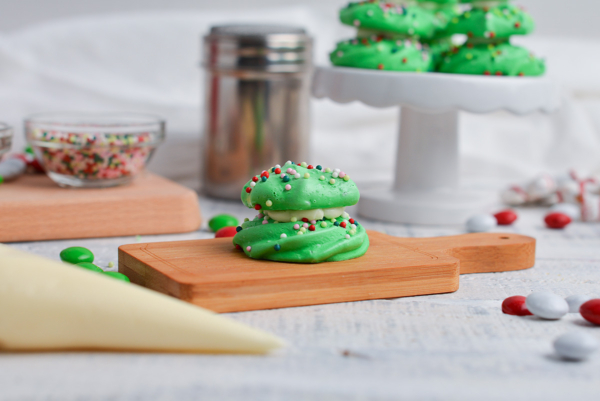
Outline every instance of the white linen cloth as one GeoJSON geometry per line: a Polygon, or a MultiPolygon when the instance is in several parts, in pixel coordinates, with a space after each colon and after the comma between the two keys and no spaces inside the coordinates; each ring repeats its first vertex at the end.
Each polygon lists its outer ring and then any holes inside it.
{"type": "MultiPolygon", "coordinates": [[[[326,15],[304,7],[288,7],[240,13],[224,12],[145,12],[71,18],[32,26],[0,35],[0,119],[16,127],[15,151],[23,147],[22,118],[31,113],[68,110],[133,111],[160,114],[168,119],[168,140],[158,151],[150,169],[195,188],[200,186],[202,80],[200,64],[200,38],[214,24],[233,22],[274,23],[288,22],[306,27],[316,40],[315,55],[317,64],[327,65],[329,53],[336,41],[353,35],[353,29],[340,25],[335,9],[326,15]]],[[[480,115],[461,114],[461,145],[463,181],[480,185],[499,186],[509,181],[521,180],[541,171],[560,172],[571,167],[586,171],[600,168],[600,114],[596,112],[600,106],[600,76],[595,72],[600,46],[597,42],[537,37],[517,39],[547,60],[548,76],[562,83],[565,95],[562,110],[554,115],[534,114],[523,118],[502,112],[480,115]]],[[[397,109],[372,109],[359,104],[339,105],[327,100],[315,101],[313,109],[312,160],[329,165],[341,166],[357,180],[391,181],[395,154],[397,109]],[[352,167],[356,159],[369,161],[352,167]]]]}

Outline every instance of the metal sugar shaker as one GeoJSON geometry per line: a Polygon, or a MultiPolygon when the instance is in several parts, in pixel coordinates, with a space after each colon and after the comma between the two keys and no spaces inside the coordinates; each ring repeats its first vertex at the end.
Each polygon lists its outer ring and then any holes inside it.
{"type": "Polygon", "coordinates": [[[204,190],[208,195],[221,198],[239,199],[242,187],[251,177],[276,164],[282,164],[288,160],[299,162],[307,160],[309,141],[309,114],[310,84],[312,69],[312,39],[303,28],[283,26],[243,25],[223,25],[213,27],[203,42],[203,65],[206,71],[205,81],[204,156],[204,190]]]}

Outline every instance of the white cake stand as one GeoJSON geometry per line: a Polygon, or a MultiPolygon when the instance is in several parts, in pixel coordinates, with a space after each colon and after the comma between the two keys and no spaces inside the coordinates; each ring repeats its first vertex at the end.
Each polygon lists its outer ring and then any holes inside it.
{"type": "Polygon", "coordinates": [[[431,73],[406,73],[335,67],[318,67],[315,72],[312,93],[316,98],[328,98],[338,103],[358,101],[373,107],[399,107],[401,113],[394,186],[390,189],[374,190],[361,192],[359,214],[373,219],[402,223],[427,224],[463,224],[472,213],[484,210],[497,200],[497,194],[459,188],[458,115],[459,110],[482,113],[503,109],[516,114],[524,114],[536,111],[553,112],[560,106],[559,87],[545,78],[495,77],[431,73]]]}

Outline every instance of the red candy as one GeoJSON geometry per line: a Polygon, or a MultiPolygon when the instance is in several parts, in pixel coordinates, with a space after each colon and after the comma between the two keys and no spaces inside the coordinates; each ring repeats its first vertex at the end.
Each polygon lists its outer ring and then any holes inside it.
{"type": "Polygon", "coordinates": [[[258,177],[254,176],[252,179],[252,181],[256,182],[260,179],[258,177]]]}
{"type": "Polygon", "coordinates": [[[252,187],[247,187],[246,190],[247,193],[250,193],[252,189],[250,188],[252,187]]]}
{"type": "Polygon", "coordinates": [[[311,165],[308,165],[307,168],[308,169],[312,169],[315,168],[311,165]]]}
{"type": "Polygon", "coordinates": [[[350,218],[349,221],[352,225],[353,224],[355,223],[355,220],[352,218],[350,218]]]}
{"type": "Polygon", "coordinates": [[[309,221],[308,218],[302,218],[303,223],[304,222],[308,222],[309,221]]]}
{"type": "Polygon", "coordinates": [[[274,172],[277,174],[280,174],[281,173],[281,169],[280,168],[276,168],[274,172]]]}
{"type": "Polygon", "coordinates": [[[495,219],[496,218],[498,225],[510,225],[517,220],[517,214],[513,211],[509,209],[507,209],[494,214],[495,219]]]}
{"type": "Polygon", "coordinates": [[[263,171],[261,174],[261,177],[263,177],[263,176],[267,178],[269,178],[269,173],[267,171],[263,171]]]}
{"type": "Polygon", "coordinates": [[[519,316],[523,316],[532,315],[532,314],[527,308],[525,304],[526,297],[522,296],[513,296],[505,299],[502,304],[502,312],[506,314],[519,316]]]}
{"type": "Polygon", "coordinates": [[[581,305],[580,309],[580,313],[584,319],[596,325],[600,325],[600,299],[593,299],[588,301],[581,305]]]}
{"type": "Polygon", "coordinates": [[[341,222],[340,225],[342,228],[346,228],[346,222],[341,222]]]}
{"type": "Polygon", "coordinates": [[[237,250],[242,251],[242,249],[240,245],[238,244],[236,244],[235,247],[237,250]]]}
{"type": "Polygon", "coordinates": [[[215,238],[233,237],[236,235],[237,231],[237,227],[233,226],[229,226],[227,227],[223,227],[216,232],[215,234],[215,238]]]}
{"type": "Polygon", "coordinates": [[[316,228],[315,225],[310,225],[308,229],[311,231],[315,231],[316,228]]]}
{"type": "Polygon", "coordinates": [[[262,206],[260,204],[256,204],[254,207],[255,210],[261,210],[262,208],[262,206]]]}
{"type": "Polygon", "coordinates": [[[544,220],[548,228],[557,229],[561,229],[567,226],[572,221],[570,217],[563,213],[555,212],[556,213],[551,213],[546,216],[544,220]]]}

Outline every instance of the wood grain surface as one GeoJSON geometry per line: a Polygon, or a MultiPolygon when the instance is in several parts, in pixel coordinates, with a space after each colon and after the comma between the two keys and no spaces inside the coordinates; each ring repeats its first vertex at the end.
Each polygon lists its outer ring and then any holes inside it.
{"type": "Polygon", "coordinates": [[[229,312],[288,307],[452,292],[458,290],[460,273],[495,272],[525,269],[533,266],[535,261],[535,238],[513,234],[471,234],[433,238],[400,238],[369,230],[370,248],[363,257],[346,261],[315,264],[295,264],[251,259],[233,248],[230,238],[123,245],[119,249],[119,271],[125,274],[135,283],[218,312],[229,312]]]}
{"type": "Polygon", "coordinates": [[[0,185],[0,242],[11,242],[141,235],[189,232],[199,229],[201,217],[196,193],[188,188],[153,174],[145,173],[129,185],[100,189],[67,189],[59,187],[44,175],[25,175],[15,181],[0,185]]]}

